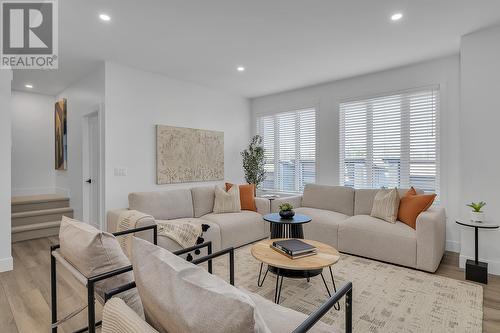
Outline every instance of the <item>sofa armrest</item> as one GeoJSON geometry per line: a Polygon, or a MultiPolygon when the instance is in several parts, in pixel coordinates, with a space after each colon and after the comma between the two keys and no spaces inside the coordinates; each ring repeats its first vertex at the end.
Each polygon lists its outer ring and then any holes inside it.
{"type": "Polygon", "coordinates": [[[302,195],[298,195],[296,196],[291,196],[279,198],[272,200],[271,207],[271,213],[274,213],[279,212],[279,206],[284,203],[290,203],[295,208],[301,207],[302,199],[302,195]]]}
{"type": "MultiPolygon", "coordinates": [[[[113,233],[117,231],[118,220],[120,215],[129,209],[118,209],[116,210],[112,210],[108,211],[107,216],[107,226],[106,228],[108,232],[113,233]]],[[[142,218],[136,223],[136,228],[140,228],[157,224],[153,218],[142,218]]],[[[135,236],[153,243],[153,234],[150,229],[145,231],[137,232],[135,236]]]]}
{"type": "Polygon", "coordinates": [[[270,204],[268,199],[260,197],[255,197],[255,203],[257,208],[257,212],[261,214],[261,215],[265,215],[270,213],[270,204]]]}
{"type": "Polygon", "coordinates": [[[417,245],[417,269],[419,269],[431,272],[435,272],[440,262],[445,250],[446,234],[446,217],[444,208],[436,207],[423,212],[417,217],[416,225],[417,245]]]}

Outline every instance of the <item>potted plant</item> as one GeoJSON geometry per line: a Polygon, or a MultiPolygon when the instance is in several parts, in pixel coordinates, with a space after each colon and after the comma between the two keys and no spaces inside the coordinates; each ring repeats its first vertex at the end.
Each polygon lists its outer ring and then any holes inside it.
{"type": "Polygon", "coordinates": [[[483,222],[485,219],[485,215],[483,211],[482,213],[482,208],[487,204],[483,201],[476,203],[473,202],[469,204],[466,205],[471,208],[473,209],[470,213],[470,219],[474,222],[483,222]]]}
{"type": "Polygon", "coordinates": [[[293,206],[289,203],[284,203],[280,205],[279,206],[279,210],[280,208],[279,215],[284,219],[292,219],[295,214],[295,212],[293,210],[293,206]]]}
{"type": "Polygon", "coordinates": [[[262,145],[262,137],[256,134],[251,140],[248,148],[241,152],[243,159],[243,166],[245,177],[246,182],[249,184],[254,184],[256,188],[260,188],[259,187],[263,182],[265,178],[265,171],[264,166],[265,160],[264,153],[264,149],[262,145]]]}

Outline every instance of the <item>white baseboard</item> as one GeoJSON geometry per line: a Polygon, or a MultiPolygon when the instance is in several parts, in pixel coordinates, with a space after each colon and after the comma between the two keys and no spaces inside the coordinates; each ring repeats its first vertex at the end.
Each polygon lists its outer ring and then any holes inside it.
{"type": "Polygon", "coordinates": [[[36,188],[12,188],[11,193],[12,196],[27,196],[32,195],[49,194],[56,193],[56,189],[53,187],[40,187],[36,188]]]}
{"type": "Polygon", "coordinates": [[[2,272],[11,271],[13,268],[13,258],[11,257],[7,257],[9,258],[4,258],[0,259],[0,272],[2,272]]]}
{"type": "Polygon", "coordinates": [[[446,244],[445,249],[447,251],[459,253],[460,251],[460,242],[451,240],[446,240],[446,244]]]}
{"type": "MultiPolygon", "coordinates": [[[[483,258],[479,258],[479,262],[480,261],[488,263],[488,272],[489,274],[500,275],[500,261],[488,260],[483,258]]],[[[461,268],[465,268],[465,264],[468,259],[474,260],[474,258],[472,257],[466,256],[461,254],[459,258],[459,267],[461,268]]]]}

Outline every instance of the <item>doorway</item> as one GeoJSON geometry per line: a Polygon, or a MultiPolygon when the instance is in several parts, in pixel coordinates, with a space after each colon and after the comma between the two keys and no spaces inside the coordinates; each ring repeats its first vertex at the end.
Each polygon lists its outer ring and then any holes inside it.
{"type": "Polygon", "coordinates": [[[83,221],[92,225],[99,229],[103,229],[103,223],[102,212],[104,211],[102,203],[102,189],[103,179],[102,175],[101,154],[101,114],[98,110],[88,114],[83,117],[82,139],[82,168],[83,182],[82,186],[83,190],[83,221]]]}

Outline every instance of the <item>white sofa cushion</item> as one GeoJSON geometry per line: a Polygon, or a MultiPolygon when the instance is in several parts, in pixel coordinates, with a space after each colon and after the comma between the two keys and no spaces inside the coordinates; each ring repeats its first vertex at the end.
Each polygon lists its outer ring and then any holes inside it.
{"type": "MultiPolygon", "coordinates": [[[[124,253],[118,241],[112,234],[101,231],[88,224],[63,216],[61,222],[59,234],[60,252],[64,259],[76,268],[76,270],[87,278],[130,265],[130,261],[124,253]]],[[[133,281],[133,275],[131,271],[106,280],[96,283],[95,288],[96,293],[103,299],[105,292],[109,290],[133,281]]],[[[119,295],[139,316],[144,317],[142,305],[136,289],[132,289],[119,295]]]]}
{"type": "Polygon", "coordinates": [[[312,221],[303,225],[305,238],[316,240],[335,247],[338,245],[338,225],[350,216],[344,214],[328,210],[304,207],[300,207],[294,210],[297,213],[306,215],[311,217],[312,221]]]}
{"type": "MultiPolygon", "coordinates": [[[[241,290],[244,292],[254,301],[266,324],[272,333],[290,333],[308,318],[306,315],[291,309],[276,304],[266,299],[259,295],[246,290],[241,290]]],[[[307,332],[314,333],[335,333],[336,331],[333,327],[319,321],[307,332]]]]}
{"type": "Polygon", "coordinates": [[[345,220],[339,225],[338,232],[338,250],[344,252],[411,267],[416,267],[416,231],[402,222],[398,221],[394,224],[388,223],[380,219],[365,215],[356,215],[345,220]]]}
{"type": "Polygon", "coordinates": [[[304,189],[302,201],[302,206],[334,211],[351,216],[354,214],[354,189],[342,186],[332,186],[312,184],[307,184],[304,189]]]}
{"type": "Polygon", "coordinates": [[[190,189],[177,189],[175,190],[152,192],[137,192],[129,194],[129,209],[137,210],[143,213],[151,215],[156,219],[163,220],[194,217],[193,210],[193,203],[190,189]]]}
{"type": "Polygon", "coordinates": [[[269,331],[254,303],[247,295],[218,277],[209,273],[201,267],[196,266],[176,256],[168,251],[141,239],[134,238],[133,257],[134,273],[138,290],[143,303],[147,320],[154,328],[161,332],[176,333],[203,333],[207,332],[230,333],[237,332],[260,333],[269,331]]]}
{"type": "Polygon", "coordinates": [[[224,248],[232,246],[237,247],[269,236],[269,223],[263,221],[261,214],[251,211],[242,211],[238,213],[231,213],[217,214],[213,213],[202,216],[202,219],[210,221],[219,225],[221,236],[221,247],[224,248]]]}
{"type": "Polygon", "coordinates": [[[215,196],[215,186],[200,186],[191,188],[191,191],[193,203],[194,217],[198,218],[213,211],[215,196]]]}

